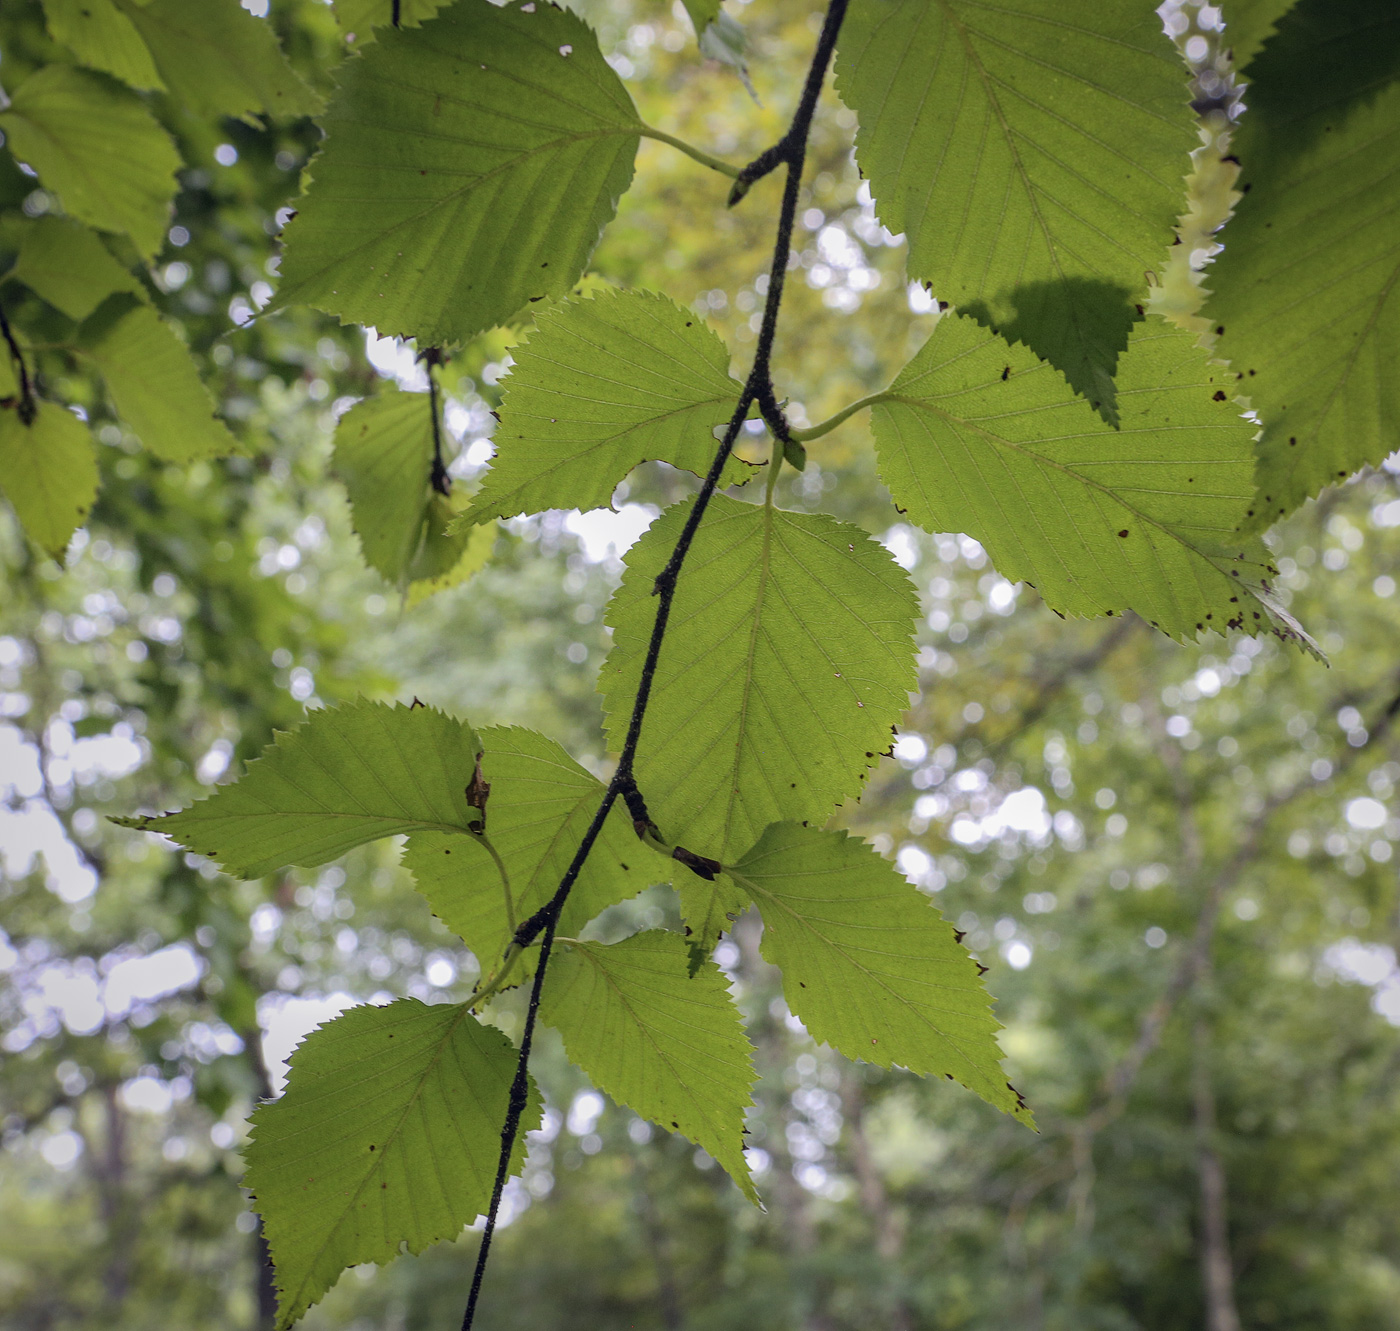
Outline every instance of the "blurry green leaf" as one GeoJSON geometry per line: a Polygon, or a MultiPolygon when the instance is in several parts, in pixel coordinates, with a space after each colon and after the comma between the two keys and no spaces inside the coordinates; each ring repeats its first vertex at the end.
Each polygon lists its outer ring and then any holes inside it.
{"type": "Polygon", "coordinates": [[[1221,334],[1218,345],[1241,380],[1238,387],[1264,422],[1253,525],[1262,529],[1365,464],[1377,465],[1400,446],[1400,74],[1400,8],[1389,0],[1301,0],[1278,24],[1278,32],[1248,67],[1247,109],[1232,146],[1242,162],[1240,188],[1246,192],[1224,234],[1226,247],[1209,275],[1215,294],[1205,310],[1221,334]]]}
{"type": "Polygon", "coordinates": [[[698,39],[702,36],[706,29],[719,18],[722,11],[722,0],[684,0],[684,6],[691,21],[698,39]]]}
{"type": "Polygon", "coordinates": [[[179,463],[238,452],[238,442],[214,412],[214,401],[199,375],[190,353],[173,328],[152,309],[141,304],[122,310],[118,301],[100,311],[81,331],[77,349],[101,370],[116,412],[151,452],[168,461],[179,463]]]}
{"type": "MultiPolygon", "coordinates": [[[[475,1020],[462,1005],[428,1005],[404,998],[385,1007],[358,1006],[313,1031],[292,1055],[286,1093],[254,1110],[245,1181],[263,1218],[279,1291],[278,1328],[288,1327],[325,1294],[346,1267],[368,1262],[387,1263],[404,1248],[414,1254],[439,1240],[455,1238],[490,1202],[517,1053],[502,1033],[475,1020]]],[[[539,1125],[541,1101],[532,1084],[513,1163],[518,1170],[525,1154],[525,1134],[539,1125]]]]}
{"type": "Polygon", "coordinates": [[[1269,573],[1266,550],[1238,534],[1252,491],[1254,427],[1227,398],[1235,379],[1197,347],[1195,337],[1154,318],[1135,334],[1119,368],[1122,428],[1114,431],[1068,389],[1058,372],[1022,348],[1010,346],[969,319],[947,316],[873,410],[880,471],[896,502],[928,531],[963,531],[981,542],[1004,578],[1029,581],[1052,608],[1067,615],[1103,615],[1130,609],[1180,641],[1209,629],[1273,630],[1288,638],[1296,632],[1261,602],[1269,573]]]}
{"type": "Polygon", "coordinates": [[[891,231],[907,233],[909,277],[929,283],[934,294],[995,326],[1060,367],[1076,390],[1112,413],[1114,368],[1134,318],[1133,301],[1169,247],[1197,132],[1187,104],[1186,72],[1153,7],[1135,0],[1013,0],[996,7],[969,0],[853,0],[838,50],[837,90],[859,117],[856,156],[874,191],[879,218],[891,231]]]}
{"type": "Polygon", "coordinates": [[[98,488],[98,472],[91,432],[75,415],[55,404],[40,401],[34,421],[24,424],[16,407],[0,408],[0,486],[30,538],[60,562],[74,531],[83,523],[95,500],[98,488]]]}
{"type": "Polygon", "coordinates": [[[25,230],[18,258],[11,275],[74,321],[83,321],[110,295],[120,291],[145,296],[138,280],[114,258],[96,232],[68,218],[45,216],[34,220],[25,230]]]}
{"type": "MultiPolygon", "coordinates": [[[[827,818],[835,802],[857,794],[917,687],[911,636],[918,605],[913,588],[890,554],[862,530],[824,515],[787,512],[716,496],[699,529],[677,589],[636,761],[636,778],[665,840],[725,863],[744,851],[770,821],[827,818]]],[[[670,508],[628,553],[627,572],[605,615],[615,637],[600,679],[612,745],[622,747],[657,607],[652,588],[690,511],[689,501],[670,508]]],[[[706,914],[717,889],[690,874],[677,873],[688,922],[702,947],[714,938],[697,928],[697,910],[706,914]]]]}
{"type": "Polygon", "coordinates": [[[172,142],[137,95],[99,75],[60,65],[49,65],[30,75],[14,94],[10,106],[0,114],[0,124],[16,157],[35,168],[43,185],[58,195],[67,214],[102,230],[127,233],[144,258],[150,259],[163,245],[180,158],[172,142]]]}
{"type": "Polygon", "coordinates": [[[405,608],[410,609],[439,592],[452,589],[467,581],[489,561],[494,551],[497,533],[495,523],[470,528],[460,532],[452,532],[448,529],[460,514],[459,506],[436,495],[429,507],[428,525],[422,554],[426,557],[411,562],[409,568],[410,581],[405,594],[405,608]],[[449,551],[451,559],[440,560],[434,556],[437,550],[449,551]]]}
{"type": "Polygon", "coordinates": [[[1231,52],[1234,69],[1245,70],[1253,58],[1273,33],[1279,20],[1295,4],[1297,0],[1222,0],[1222,16],[1225,22],[1224,44],[1231,52]]]}
{"type": "MultiPolygon", "coordinates": [[[[387,26],[392,22],[393,0],[334,0],[336,20],[348,43],[352,39],[357,49],[375,38],[374,28],[387,26]]],[[[404,28],[416,27],[431,18],[453,0],[401,0],[400,26],[404,28]]]]}
{"type": "Polygon", "coordinates": [[[470,727],[435,709],[360,701],[309,713],[306,723],[293,732],[279,734],[241,778],[179,813],[117,820],[124,826],[161,833],[242,878],[254,879],[286,865],[319,866],[355,847],[386,836],[429,829],[463,834],[478,826],[479,816],[465,801],[481,745],[470,727]]]}
{"type": "Polygon", "coordinates": [[[12,354],[6,346],[0,344],[0,399],[5,399],[17,396],[21,391],[16,368],[12,354]]]}
{"type": "MultiPolygon", "coordinates": [[[[492,439],[498,453],[468,514],[474,522],[555,508],[593,509],[608,505],[615,486],[639,463],[658,459],[705,476],[718,449],[712,430],[731,416],[743,386],[729,375],[729,352],[720,339],[699,318],[661,294],[606,291],[589,300],[569,302],[541,311],[528,343],[511,350],[516,362],[507,380],[500,427],[492,439]]],[[[721,484],[735,484],[752,475],[752,467],[732,460],[721,484]]]]}
{"type": "Polygon", "coordinates": [[[705,1149],[731,1176],[752,1202],[758,1200],[743,1153],[744,1110],[751,1104],[751,1088],[755,1078],[750,1046],[723,973],[707,960],[693,978],[687,975],[687,947],[679,934],[658,930],[640,933],[610,946],[594,943],[563,943],[551,964],[541,1016],[561,1033],[568,1056],[612,1099],[666,1129],[677,1131],[705,1149]]]}
{"type": "Polygon", "coordinates": [[[461,0],[424,28],[382,31],[371,49],[343,66],[340,87],[323,120],[328,139],[309,169],[310,184],[288,229],[278,304],[307,303],[351,321],[436,344],[463,339],[507,319],[534,298],[564,295],[577,279],[630,180],[641,125],[629,96],[582,20],[549,4],[499,8],[484,0],[461,0]]]}
{"type": "Polygon", "coordinates": [[[919,1075],[949,1075],[997,1107],[1032,1125],[1031,1113],[1005,1079],[995,1035],[999,1027],[974,962],[932,903],[862,842],[840,831],[824,832],[785,822],[771,826],[731,872],[757,905],[763,917],[762,954],[782,971],[785,999],[816,1041],[828,1043],[849,1057],[888,1067],[899,1065],[919,1075]]]}
{"type": "Polygon", "coordinates": [[[43,0],[49,33],[55,41],[68,47],[80,63],[114,76],[139,90],[159,90],[165,86],[157,72],[149,50],[128,16],[111,0],[43,0]]]}
{"type": "Polygon", "coordinates": [[[286,61],[270,22],[251,14],[236,0],[118,0],[145,41],[174,100],[185,110],[203,116],[239,116],[261,111],[279,119],[314,114],[322,103],[286,61]]]}
{"type": "MultiPolygon", "coordinates": [[[[516,727],[493,727],[482,732],[482,774],[492,787],[486,810],[486,837],[503,864],[510,883],[511,911],[507,917],[502,877],[489,850],[475,839],[431,831],[416,832],[409,838],[403,861],[436,914],[466,942],[481,962],[483,977],[493,974],[516,928],[552,898],[604,794],[604,785],[568,756],[557,743],[537,733],[516,727]]],[[[615,807],[572,889],[560,919],[561,933],[574,934],[606,907],[629,898],[668,875],[666,863],[639,841],[620,805],[615,807]]]]}

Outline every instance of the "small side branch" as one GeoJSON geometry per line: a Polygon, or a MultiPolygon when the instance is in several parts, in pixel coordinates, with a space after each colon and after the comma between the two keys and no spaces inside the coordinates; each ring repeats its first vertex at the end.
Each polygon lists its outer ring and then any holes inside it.
{"type": "Polygon", "coordinates": [[[440,495],[451,496],[452,482],[444,461],[442,437],[442,416],[438,386],[434,370],[443,363],[441,349],[431,346],[418,357],[425,364],[428,381],[433,445],[433,455],[429,480],[432,489],[440,495]]]}

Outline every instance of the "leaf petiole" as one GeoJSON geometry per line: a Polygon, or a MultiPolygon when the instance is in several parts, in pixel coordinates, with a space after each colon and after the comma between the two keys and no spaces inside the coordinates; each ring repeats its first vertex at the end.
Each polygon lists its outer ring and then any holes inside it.
{"type": "Polygon", "coordinates": [[[737,179],[740,174],[740,168],[713,156],[681,139],[651,126],[643,125],[641,135],[670,145],[705,166],[727,176],[732,179],[737,179]]]}
{"type": "Polygon", "coordinates": [[[790,432],[793,438],[800,441],[808,441],[823,437],[856,413],[888,399],[889,393],[883,391],[861,399],[841,410],[825,421],[806,428],[791,428],[790,432]]]}

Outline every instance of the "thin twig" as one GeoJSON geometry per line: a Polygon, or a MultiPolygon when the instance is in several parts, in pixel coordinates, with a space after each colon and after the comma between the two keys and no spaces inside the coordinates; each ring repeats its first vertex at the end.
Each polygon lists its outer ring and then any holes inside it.
{"type": "Polygon", "coordinates": [[[25,358],[14,336],[4,310],[0,307],[0,331],[16,366],[19,380],[21,393],[17,411],[22,422],[26,425],[31,424],[37,413],[37,403],[25,358]]]}
{"type": "MultiPolygon", "coordinates": [[[[569,894],[616,801],[622,796],[641,837],[655,831],[634,778],[634,763],[680,571],[752,404],[757,402],[774,434],[784,443],[791,437],[771,383],[771,359],[812,119],[849,0],[832,0],[791,126],[780,142],[757,160],[767,164],[758,175],[752,165],[740,175],[750,183],[785,162],[787,173],[762,324],[754,362],[715,456],[668,563],[656,579],[657,612],[619,764],[554,897],[516,930],[515,942],[524,947],[543,934],[501,1140],[501,1153],[461,1331],[471,1331],[506,1181],[528,1095],[528,1065],[541,994],[559,918],[569,894]]],[[[712,876],[718,866],[688,852],[681,861],[703,876],[712,876]]]]}
{"type": "Polygon", "coordinates": [[[434,370],[444,362],[439,348],[431,347],[421,353],[419,359],[424,363],[428,380],[433,444],[433,456],[429,479],[431,489],[443,496],[450,496],[452,492],[452,482],[444,461],[441,427],[441,412],[438,386],[434,370]]]}

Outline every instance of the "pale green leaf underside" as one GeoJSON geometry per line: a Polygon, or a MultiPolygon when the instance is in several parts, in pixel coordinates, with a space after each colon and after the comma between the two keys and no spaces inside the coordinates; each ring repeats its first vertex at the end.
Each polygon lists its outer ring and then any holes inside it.
{"type": "Polygon", "coordinates": [[[31,540],[60,561],[75,529],[83,523],[95,500],[98,488],[98,471],[90,430],[75,416],[58,405],[42,402],[33,423],[25,425],[14,408],[0,409],[0,486],[31,540]]]}
{"type": "Polygon", "coordinates": [[[1171,242],[1196,131],[1187,104],[1186,74],[1151,5],[1132,0],[853,0],[837,56],[837,90],[860,118],[856,155],[873,189],[880,218],[891,231],[908,233],[908,273],[931,284],[935,295],[965,309],[977,302],[977,316],[1059,365],[1076,389],[1101,405],[1112,404],[1112,372],[1134,316],[1132,303],[1171,242]]]}
{"type": "Polygon", "coordinates": [[[241,878],[253,879],[290,864],[314,868],[379,837],[428,829],[468,833],[480,818],[466,803],[466,789],[472,779],[481,744],[469,726],[433,708],[360,701],[312,712],[295,732],[279,733],[260,758],[249,763],[244,776],[180,813],[120,820],[124,825],[164,834],[241,878]]]}
{"type": "Polygon", "coordinates": [[[326,145],[309,168],[310,184],[287,231],[279,303],[308,303],[351,321],[435,344],[466,338],[509,318],[533,299],[567,294],[631,180],[641,123],[621,81],[604,60],[592,31],[578,18],[549,4],[499,8],[484,0],[461,0],[421,27],[381,31],[361,58],[345,62],[339,90],[325,115],[326,145]]]}
{"type": "Polygon", "coordinates": [[[1400,59],[1400,8],[1388,0],[1348,0],[1329,4],[1301,3],[1278,23],[1278,32],[1250,64],[1246,111],[1233,146],[1242,163],[1241,188],[1248,188],[1224,234],[1226,248],[1209,275],[1215,292],[1205,312],[1223,332],[1218,348],[1241,378],[1239,386],[1263,421],[1254,524],[1264,528],[1363,465],[1377,465],[1400,446],[1400,59]]]}
{"type": "Polygon", "coordinates": [[[1234,377],[1196,347],[1194,337],[1153,318],[1135,333],[1120,363],[1118,384],[1122,429],[1112,429],[1068,389],[1058,372],[1021,347],[1010,346],[968,319],[946,316],[873,411],[880,472],[897,504],[928,531],[964,531],[982,543],[1005,578],[1032,583],[1051,607],[1067,615],[1104,615],[1130,609],[1179,640],[1209,629],[1272,629],[1291,636],[1250,591],[1268,576],[1264,550],[1238,534],[1253,490],[1253,427],[1224,396],[1234,390],[1234,377]]]}
{"type": "Polygon", "coordinates": [[[102,309],[82,331],[77,350],[91,360],[103,374],[115,410],[150,452],[170,462],[181,463],[238,452],[238,443],[225,424],[214,413],[214,400],[202,381],[188,349],[170,325],[148,306],[134,305],[125,311],[102,309]]]}
{"type": "Polygon", "coordinates": [[[72,219],[45,215],[26,226],[16,263],[10,274],[71,319],[82,322],[109,296],[120,291],[141,295],[142,289],[136,278],[116,260],[95,232],[72,219]]]}
{"type": "Polygon", "coordinates": [[[356,405],[339,421],[334,438],[333,469],[348,489],[353,524],[367,563],[396,586],[414,577],[440,577],[458,562],[466,541],[443,535],[454,513],[430,485],[433,450],[431,395],[383,387],[376,395],[356,405]]]}
{"type": "Polygon", "coordinates": [[[147,47],[131,21],[112,0],[43,0],[49,33],[55,41],[67,46],[81,64],[113,75],[139,90],[156,90],[164,87],[147,47]]]}
{"type": "Polygon", "coordinates": [[[1031,1124],[1031,1115],[1002,1072],[995,1034],[999,1027],[974,962],[932,903],[862,842],[842,832],[825,832],[787,823],[773,825],[730,872],[757,905],[764,919],[762,954],[782,971],[785,1000],[814,1038],[849,1056],[886,1067],[900,1065],[919,1075],[950,1075],[993,1105],[1031,1124]]]}
{"type": "MultiPolygon", "coordinates": [[[[638,752],[635,776],[666,841],[726,863],[745,850],[771,821],[825,819],[839,800],[858,794],[917,685],[911,634],[918,603],[908,579],[886,550],[860,529],[824,515],[793,513],[716,496],[701,524],[676,592],[638,752]]],[[[606,613],[615,638],[600,679],[613,746],[622,744],[655,614],[652,583],[672,550],[689,510],[689,501],[670,508],[629,552],[627,572],[606,613]]],[[[710,885],[680,874],[683,890],[707,893],[710,885]]],[[[702,945],[713,938],[698,930],[692,902],[686,918],[702,945]]]]}
{"type": "Polygon", "coordinates": [[[601,1091],[663,1128],[679,1132],[713,1156],[754,1203],[758,1200],[743,1152],[744,1117],[755,1076],[749,1043],[723,974],[712,962],[704,961],[694,978],[688,975],[686,942],[676,933],[649,930],[609,946],[596,943],[565,943],[552,960],[541,1015],[561,1033],[567,1054],[601,1091]]]}
{"type": "MultiPolygon", "coordinates": [[[[504,864],[509,879],[512,907],[508,917],[500,873],[488,850],[473,838],[435,831],[418,832],[409,837],[403,861],[436,914],[473,949],[487,978],[495,971],[517,926],[545,904],[554,894],[604,794],[604,786],[547,737],[518,727],[495,727],[482,731],[482,773],[492,788],[487,804],[486,837],[504,864]]],[[[668,865],[638,840],[620,805],[612,811],[567,900],[559,925],[565,935],[575,934],[599,912],[668,877],[668,865]]]]}
{"type": "Polygon", "coordinates": [[[145,42],[174,100],[196,114],[241,116],[260,111],[277,118],[314,114],[321,102],[286,61],[270,22],[255,16],[234,0],[119,0],[145,42]]]}
{"type": "Polygon", "coordinates": [[[101,76],[67,66],[49,65],[35,72],[14,93],[10,107],[0,114],[0,123],[14,156],[35,168],[43,185],[57,194],[68,214],[100,230],[127,233],[143,256],[149,260],[162,246],[175,187],[175,170],[182,164],[174,145],[138,96],[101,76]]]}
{"type": "MultiPolygon", "coordinates": [[[[387,1263],[404,1247],[413,1254],[440,1240],[453,1238],[489,1205],[517,1053],[501,1032],[477,1022],[462,1005],[428,1006],[409,998],[384,1007],[358,1006],[312,1032],[292,1056],[285,1095],[254,1110],[245,1182],[263,1219],[279,1293],[279,1328],[289,1327],[332,1286],[346,1267],[367,1262],[387,1263]]],[[[524,1157],[525,1134],[538,1126],[541,1101],[532,1085],[513,1164],[517,1170],[524,1157]]]]}
{"type": "MultiPolygon", "coordinates": [[[[721,340],[700,319],[665,296],[647,292],[602,291],[590,300],[571,301],[540,311],[528,342],[516,349],[494,442],[498,453],[469,514],[477,521],[557,508],[593,509],[607,505],[617,484],[639,463],[658,459],[704,476],[718,448],[712,429],[731,417],[742,386],[729,375],[729,353],[721,340]]],[[[731,460],[721,484],[734,484],[753,474],[745,464],[731,460]]]]}

